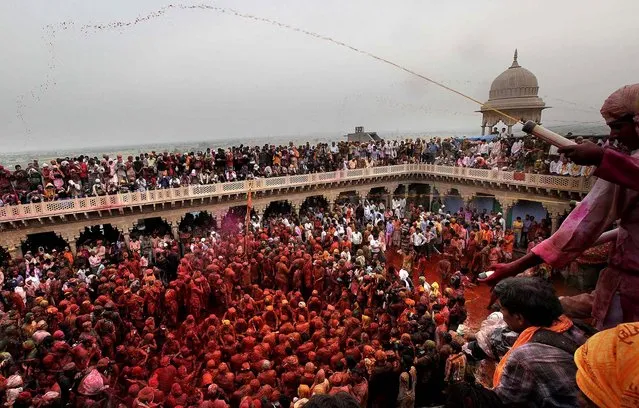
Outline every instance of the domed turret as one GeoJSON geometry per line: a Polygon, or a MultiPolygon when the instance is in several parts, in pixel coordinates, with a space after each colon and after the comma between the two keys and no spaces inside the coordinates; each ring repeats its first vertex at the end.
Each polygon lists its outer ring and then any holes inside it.
{"type": "Polygon", "coordinates": [[[517,51],[515,51],[514,59],[512,65],[495,79],[491,86],[489,96],[489,101],[506,98],[532,96],[536,97],[538,94],[538,82],[536,77],[533,73],[519,65],[517,60],[518,58],[517,51]]]}
{"type": "Polygon", "coordinates": [[[492,82],[489,94],[489,98],[480,111],[483,115],[482,134],[485,134],[485,126],[491,127],[495,125],[501,120],[507,125],[510,134],[515,122],[504,117],[490,108],[497,109],[516,118],[526,120],[532,120],[539,123],[541,119],[541,111],[547,107],[542,99],[538,97],[539,86],[536,76],[530,71],[520,66],[518,62],[518,53],[515,49],[513,61],[510,67],[503,72],[492,82]]]}

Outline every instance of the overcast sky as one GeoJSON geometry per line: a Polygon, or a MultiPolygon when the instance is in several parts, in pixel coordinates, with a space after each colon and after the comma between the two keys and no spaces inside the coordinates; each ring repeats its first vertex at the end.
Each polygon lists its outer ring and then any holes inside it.
{"type": "MultiPolygon", "coordinates": [[[[135,20],[171,3],[146,0],[1,0],[0,5],[0,124],[0,152],[192,140],[212,140],[334,132],[336,137],[361,124],[370,130],[415,132],[464,131],[479,133],[480,116],[474,112],[478,106],[403,72],[333,44],[270,25],[212,11],[174,9],[160,17],[127,28],[82,32],[81,25],[135,20]],[[65,21],[74,23],[69,30],[58,30],[54,38],[45,26],[65,21]]],[[[620,86],[638,81],[639,0],[586,1],[580,0],[454,0],[377,1],[311,0],[253,0],[249,1],[188,2],[180,4],[213,4],[276,20],[327,35],[387,58],[485,101],[491,81],[511,64],[514,49],[519,48],[519,63],[537,75],[541,95],[552,108],[544,112],[544,124],[560,126],[570,122],[600,122],[598,109],[607,95],[620,86]]]]}

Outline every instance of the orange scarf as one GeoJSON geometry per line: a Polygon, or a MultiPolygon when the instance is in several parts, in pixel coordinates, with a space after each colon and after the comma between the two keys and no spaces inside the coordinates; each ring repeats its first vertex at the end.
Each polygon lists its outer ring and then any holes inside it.
{"type": "Polygon", "coordinates": [[[576,382],[581,391],[593,402],[599,407],[607,408],[620,407],[634,407],[639,406],[639,395],[637,391],[639,387],[639,322],[621,324],[614,328],[597,333],[576,351],[574,358],[577,368],[576,382]]]}
{"type": "MultiPolygon", "coordinates": [[[[519,347],[524,345],[530,342],[535,334],[542,327],[532,326],[522,332],[512,347],[504,356],[500,361],[495,370],[493,380],[493,387],[497,387],[499,385],[503,371],[512,352],[519,347]]],[[[558,320],[555,321],[552,326],[543,329],[552,331],[558,333],[562,333],[567,331],[573,326],[573,322],[569,318],[564,315],[561,315],[558,320]]]]}

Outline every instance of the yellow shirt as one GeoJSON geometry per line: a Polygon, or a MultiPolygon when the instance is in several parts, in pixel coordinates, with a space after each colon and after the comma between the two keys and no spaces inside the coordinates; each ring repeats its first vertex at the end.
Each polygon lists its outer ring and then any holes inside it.
{"type": "Polygon", "coordinates": [[[524,222],[515,220],[512,225],[514,231],[519,231],[520,233],[523,229],[523,223],[524,222]]]}

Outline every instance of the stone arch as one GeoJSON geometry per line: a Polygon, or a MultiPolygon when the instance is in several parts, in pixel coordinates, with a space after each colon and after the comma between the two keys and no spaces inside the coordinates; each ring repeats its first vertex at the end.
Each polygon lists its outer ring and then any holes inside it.
{"type": "Polygon", "coordinates": [[[461,193],[458,188],[451,188],[447,194],[443,198],[443,212],[449,212],[454,213],[459,211],[461,207],[466,208],[466,203],[461,193]]]}
{"type": "Polygon", "coordinates": [[[544,220],[548,218],[549,213],[547,209],[542,202],[534,200],[518,199],[513,205],[510,211],[510,224],[508,223],[508,219],[506,219],[508,225],[512,225],[512,223],[517,217],[521,217],[522,221],[525,220],[525,215],[531,215],[535,217],[535,220],[539,221],[544,220]]]}
{"type": "Polygon", "coordinates": [[[273,215],[287,215],[294,214],[294,209],[292,203],[287,200],[275,200],[277,201],[272,201],[268,204],[264,210],[262,215],[263,219],[267,219],[269,217],[273,215]]]}
{"type": "MultiPolygon", "coordinates": [[[[241,205],[239,206],[229,207],[227,212],[222,218],[219,231],[224,234],[236,234],[240,232],[240,224],[244,225],[246,221],[247,205],[241,205]]],[[[251,208],[251,217],[255,216],[256,214],[255,210],[251,208]]]]}
{"type": "Polygon", "coordinates": [[[329,205],[329,200],[325,196],[321,195],[311,195],[313,196],[306,197],[303,201],[300,206],[300,214],[312,208],[327,208],[329,205]]]}
{"type": "Polygon", "coordinates": [[[379,187],[374,187],[370,189],[366,197],[370,201],[379,202],[383,202],[387,208],[390,204],[390,199],[392,192],[385,186],[377,186],[379,187]]]}
{"type": "Polygon", "coordinates": [[[204,210],[185,213],[179,222],[176,221],[181,241],[185,238],[189,238],[193,235],[201,235],[199,236],[207,235],[212,230],[218,230],[218,223],[216,217],[208,211],[204,210]]]}
{"type": "Polygon", "coordinates": [[[97,241],[102,241],[105,246],[118,241],[125,241],[124,233],[127,232],[115,225],[110,223],[106,223],[104,224],[98,224],[87,226],[79,232],[75,243],[78,247],[88,245],[95,245],[97,241]]]}
{"type": "Polygon", "coordinates": [[[129,237],[132,236],[141,239],[142,236],[147,235],[151,236],[156,235],[162,237],[169,235],[177,239],[177,227],[180,223],[176,220],[172,221],[164,217],[158,217],[148,217],[139,219],[132,225],[119,225],[118,227],[122,230],[124,239],[128,243],[129,237]]]}
{"type": "Polygon", "coordinates": [[[401,183],[396,185],[394,190],[391,193],[394,198],[407,198],[408,192],[409,183],[401,183]]]}
{"type": "Polygon", "coordinates": [[[407,205],[411,205],[417,206],[422,205],[425,209],[429,204],[429,199],[431,187],[425,183],[411,183],[406,186],[408,186],[408,190],[407,205]]]}
{"type": "Polygon", "coordinates": [[[364,197],[359,191],[355,190],[345,190],[347,191],[342,191],[338,193],[335,199],[335,203],[343,204],[350,203],[355,205],[361,202],[364,197]]]}
{"type": "Polygon", "coordinates": [[[431,211],[436,213],[440,211],[442,208],[446,208],[445,198],[448,196],[451,189],[447,186],[438,184],[432,184],[430,190],[429,205],[427,208],[431,211]]]}
{"type": "Polygon", "coordinates": [[[70,243],[60,234],[53,231],[49,231],[31,234],[28,234],[22,242],[20,247],[23,255],[29,251],[35,254],[41,246],[46,252],[50,252],[54,249],[58,251],[63,251],[70,243]]]}
{"type": "Polygon", "coordinates": [[[478,193],[469,201],[468,206],[473,209],[476,209],[480,214],[485,213],[489,214],[492,212],[496,212],[501,211],[501,206],[495,196],[488,194],[478,193]]]}

